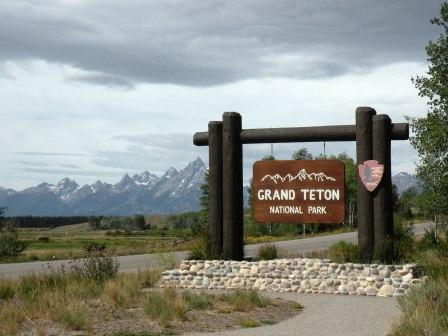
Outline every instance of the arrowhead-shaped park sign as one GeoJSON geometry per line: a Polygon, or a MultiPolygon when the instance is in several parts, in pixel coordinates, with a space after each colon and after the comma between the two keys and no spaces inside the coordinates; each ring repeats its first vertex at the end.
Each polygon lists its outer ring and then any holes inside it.
{"type": "Polygon", "coordinates": [[[371,192],[375,190],[381,181],[383,174],[384,170],[384,166],[380,164],[375,160],[367,160],[358,166],[359,175],[362,182],[365,186],[367,190],[371,192]]]}

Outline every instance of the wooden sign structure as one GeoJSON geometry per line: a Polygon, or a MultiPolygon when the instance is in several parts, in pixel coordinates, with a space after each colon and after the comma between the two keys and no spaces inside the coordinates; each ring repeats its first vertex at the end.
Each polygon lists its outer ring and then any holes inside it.
{"type": "Polygon", "coordinates": [[[252,204],[254,213],[254,217],[257,222],[290,223],[342,223],[345,218],[345,178],[344,163],[339,160],[269,160],[269,161],[256,161],[253,167],[252,204]]]}
{"type": "Polygon", "coordinates": [[[244,257],[243,234],[243,144],[268,143],[356,141],[356,158],[358,166],[369,160],[375,160],[384,167],[383,176],[377,188],[372,192],[366,189],[359,176],[357,182],[357,204],[358,244],[364,261],[370,261],[374,252],[379,249],[386,238],[393,236],[392,184],[391,177],[391,140],[407,140],[409,136],[409,125],[405,123],[392,123],[388,115],[376,115],[376,111],[369,107],[358,107],[355,112],[357,124],[353,125],[251,129],[242,129],[241,115],[235,112],[225,112],[221,121],[210,121],[208,127],[208,132],[198,132],[194,134],[193,143],[198,146],[209,146],[209,230],[212,256],[218,258],[240,260],[244,257]]]}

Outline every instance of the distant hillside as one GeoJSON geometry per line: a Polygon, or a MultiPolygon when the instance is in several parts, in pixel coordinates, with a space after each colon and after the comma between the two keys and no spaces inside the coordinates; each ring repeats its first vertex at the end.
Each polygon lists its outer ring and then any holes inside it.
{"type": "Polygon", "coordinates": [[[402,193],[410,188],[414,188],[418,191],[420,191],[421,187],[418,180],[415,176],[410,174],[406,172],[400,172],[392,177],[392,181],[397,187],[397,191],[400,196],[402,193]]]}
{"type": "Polygon", "coordinates": [[[80,186],[73,180],[65,178],[55,185],[44,182],[36,186],[19,191],[0,187],[0,206],[6,207],[8,216],[26,215],[43,216],[107,215],[158,214],[175,213],[200,210],[199,200],[201,193],[200,187],[203,182],[207,167],[199,157],[179,171],[174,168],[170,168],[160,177],[147,171],[131,176],[126,174],[117,184],[109,184],[98,181],[91,185],[80,186]]]}

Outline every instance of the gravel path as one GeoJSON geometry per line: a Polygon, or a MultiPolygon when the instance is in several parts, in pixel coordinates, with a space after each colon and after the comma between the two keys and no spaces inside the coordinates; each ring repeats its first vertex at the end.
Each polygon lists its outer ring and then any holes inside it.
{"type": "Polygon", "coordinates": [[[282,298],[300,303],[305,307],[297,316],[274,325],[269,325],[256,328],[209,333],[193,334],[199,336],[216,336],[220,335],[231,336],[316,336],[383,336],[387,334],[391,322],[400,315],[394,298],[386,298],[359,296],[350,296],[315,294],[283,293],[273,293],[265,292],[266,296],[282,298]]]}

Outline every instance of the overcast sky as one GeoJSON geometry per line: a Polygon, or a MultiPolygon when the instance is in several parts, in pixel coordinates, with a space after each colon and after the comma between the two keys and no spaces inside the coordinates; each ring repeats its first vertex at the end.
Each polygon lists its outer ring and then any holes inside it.
{"type": "MultiPolygon", "coordinates": [[[[426,72],[425,44],[439,33],[428,21],[439,13],[441,0],[372,0],[232,1],[62,0],[1,0],[0,9],[0,186],[21,189],[45,181],[54,183],[67,175],[80,183],[92,183],[98,179],[115,183],[123,174],[147,170],[159,174],[171,166],[181,168],[198,155],[207,161],[207,149],[193,146],[191,137],[195,131],[206,130],[208,120],[219,120],[224,111],[239,111],[242,115],[244,128],[342,124],[354,124],[354,111],[357,106],[372,106],[380,113],[388,113],[394,122],[404,122],[404,115],[419,116],[426,114],[426,105],[411,82],[411,77],[426,72]]],[[[405,171],[413,172],[418,156],[407,141],[393,143],[393,172],[405,171]]],[[[270,152],[269,145],[250,145],[244,147],[245,179],[249,178],[252,162],[270,152]]],[[[288,158],[294,149],[304,145],[316,154],[323,151],[323,143],[274,145],[274,154],[279,158],[288,158]]],[[[354,143],[327,143],[327,153],[347,152],[354,156],[354,143]]]]}

